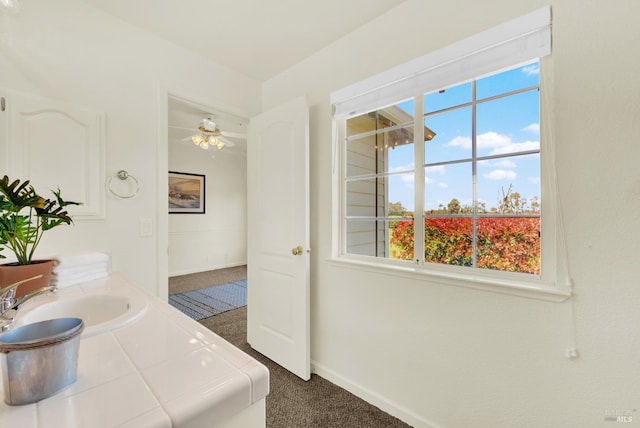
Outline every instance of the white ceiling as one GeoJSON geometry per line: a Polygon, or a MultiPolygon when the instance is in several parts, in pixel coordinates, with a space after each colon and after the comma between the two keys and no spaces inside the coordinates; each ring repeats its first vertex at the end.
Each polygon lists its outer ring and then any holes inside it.
{"type": "MultiPolygon", "coordinates": [[[[156,35],[260,82],[267,80],[396,6],[406,0],[80,0],[126,22],[156,35]]],[[[247,120],[243,118],[175,98],[170,98],[168,108],[169,142],[197,149],[188,139],[195,132],[200,121],[211,112],[215,114],[214,120],[223,132],[246,134],[247,120]]],[[[225,148],[222,153],[246,152],[246,138],[227,137],[235,146],[225,148]]]]}
{"type": "Polygon", "coordinates": [[[258,81],[265,81],[396,6],[406,0],[82,0],[82,1],[185,48],[200,54],[258,81]]]}

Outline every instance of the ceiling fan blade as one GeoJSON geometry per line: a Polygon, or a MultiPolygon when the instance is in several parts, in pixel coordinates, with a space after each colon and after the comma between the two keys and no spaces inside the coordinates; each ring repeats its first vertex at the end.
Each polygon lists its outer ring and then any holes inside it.
{"type": "Polygon", "coordinates": [[[219,139],[224,143],[226,147],[234,147],[235,145],[236,144],[232,142],[228,139],[221,135],[217,137],[219,139]]]}
{"type": "Polygon", "coordinates": [[[191,132],[195,132],[195,129],[190,127],[184,127],[172,125],[169,125],[168,127],[169,129],[180,130],[191,132]]]}
{"type": "Polygon", "coordinates": [[[247,134],[243,133],[228,131],[221,131],[221,135],[226,137],[242,139],[246,140],[247,138],[247,134]]]}

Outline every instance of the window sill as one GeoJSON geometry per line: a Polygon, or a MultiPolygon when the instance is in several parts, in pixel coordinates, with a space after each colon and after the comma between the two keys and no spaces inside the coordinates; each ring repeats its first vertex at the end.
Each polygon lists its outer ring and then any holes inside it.
{"type": "Polygon", "coordinates": [[[423,267],[415,267],[403,265],[375,263],[360,259],[344,257],[327,259],[332,264],[349,267],[373,273],[389,275],[395,277],[403,277],[415,280],[421,280],[444,285],[468,288],[532,299],[554,302],[563,302],[571,296],[571,289],[558,287],[552,283],[540,281],[528,281],[494,278],[476,275],[453,273],[427,269],[423,267]]]}

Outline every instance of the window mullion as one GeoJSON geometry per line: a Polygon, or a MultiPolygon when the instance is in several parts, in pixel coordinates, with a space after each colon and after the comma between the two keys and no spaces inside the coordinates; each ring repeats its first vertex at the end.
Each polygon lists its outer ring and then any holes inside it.
{"type": "Polygon", "coordinates": [[[424,263],[424,197],[425,176],[424,157],[424,98],[421,94],[414,97],[414,164],[415,168],[414,175],[415,188],[414,203],[414,260],[420,264],[424,263]]]}
{"type": "Polygon", "coordinates": [[[336,137],[339,143],[337,149],[340,154],[337,165],[338,169],[339,185],[340,187],[338,196],[339,200],[339,221],[340,221],[337,252],[340,256],[347,253],[347,240],[346,236],[347,226],[347,146],[347,120],[337,121],[336,132],[336,137]]]}
{"type": "Polygon", "coordinates": [[[478,194],[477,163],[477,128],[476,115],[477,111],[476,90],[476,80],[473,80],[471,85],[472,95],[472,125],[471,129],[472,139],[472,214],[472,266],[477,268],[477,220],[478,194]]]}

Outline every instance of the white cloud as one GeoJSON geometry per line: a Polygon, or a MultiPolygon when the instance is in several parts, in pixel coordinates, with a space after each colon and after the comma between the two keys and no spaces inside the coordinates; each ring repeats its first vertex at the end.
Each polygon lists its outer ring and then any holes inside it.
{"type": "Polygon", "coordinates": [[[461,147],[465,149],[467,149],[471,147],[471,145],[472,141],[470,137],[466,137],[458,136],[452,140],[444,146],[453,147],[461,147]]]}
{"type": "Polygon", "coordinates": [[[414,163],[410,163],[406,165],[395,166],[390,168],[389,172],[394,173],[392,172],[410,171],[414,169],[414,163]]]}
{"type": "MultiPolygon", "coordinates": [[[[510,137],[498,133],[493,131],[491,131],[478,135],[477,140],[477,146],[480,150],[507,146],[512,143],[510,137]]],[[[471,148],[472,142],[471,137],[462,137],[458,136],[445,145],[448,147],[460,147],[467,150],[471,148]]]]}
{"type": "Polygon", "coordinates": [[[532,123],[523,128],[522,127],[522,131],[534,133],[536,133],[536,134],[540,132],[540,124],[538,123],[532,123]]]}
{"type": "Polygon", "coordinates": [[[444,182],[439,182],[438,185],[440,188],[447,188],[449,187],[448,183],[444,182]]]}
{"type": "Polygon", "coordinates": [[[525,151],[535,150],[539,150],[540,146],[539,141],[526,141],[519,143],[511,143],[502,147],[497,147],[492,150],[491,155],[500,154],[511,153],[525,151]]]}
{"type": "Polygon", "coordinates": [[[441,175],[446,173],[446,169],[444,165],[437,165],[439,166],[434,166],[426,168],[425,173],[425,184],[431,184],[436,183],[436,180],[431,176],[436,173],[441,175]]]}
{"type": "MultiPolygon", "coordinates": [[[[489,149],[489,155],[512,153],[522,151],[535,150],[539,150],[539,141],[528,141],[517,143],[513,142],[509,136],[492,131],[491,131],[478,135],[477,140],[477,149],[483,153],[489,149]]],[[[468,137],[456,137],[445,145],[448,147],[460,147],[467,150],[471,148],[471,139],[468,137]]]]}
{"type": "Polygon", "coordinates": [[[503,159],[495,162],[494,165],[499,167],[511,169],[516,169],[517,165],[514,161],[507,159],[503,159]]]}
{"type": "Polygon", "coordinates": [[[535,184],[540,184],[540,177],[538,176],[534,177],[530,177],[529,176],[528,181],[535,184]]]}
{"type": "MultiPolygon", "coordinates": [[[[437,174],[445,174],[447,168],[443,165],[440,165],[427,168],[425,172],[425,184],[432,184],[438,182],[430,175],[437,174]]],[[[409,188],[413,190],[415,181],[415,176],[413,172],[409,173],[395,175],[409,188]]],[[[390,172],[406,171],[408,169],[413,169],[413,164],[405,166],[401,166],[395,167],[390,169],[390,172]]],[[[438,185],[442,187],[442,183],[438,185]]]]}
{"type": "Polygon", "coordinates": [[[533,65],[526,66],[522,68],[523,73],[528,76],[532,75],[536,75],[539,74],[539,66],[536,64],[531,64],[533,65]]]}
{"type": "Polygon", "coordinates": [[[517,174],[513,170],[508,170],[496,169],[482,176],[490,180],[514,180],[517,178],[517,174]]]}
{"type": "Polygon", "coordinates": [[[478,135],[477,140],[477,146],[479,150],[488,149],[497,149],[505,147],[513,144],[510,137],[493,131],[490,131],[483,134],[478,135]]]}

